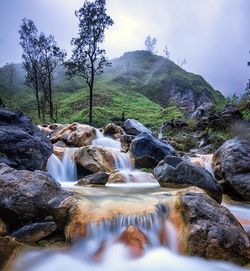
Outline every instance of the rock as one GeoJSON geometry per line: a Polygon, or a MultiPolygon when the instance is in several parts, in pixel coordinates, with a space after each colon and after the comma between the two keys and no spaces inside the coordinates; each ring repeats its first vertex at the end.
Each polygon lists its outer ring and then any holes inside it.
{"type": "Polygon", "coordinates": [[[55,133],[51,139],[51,143],[55,143],[59,141],[62,141],[69,146],[80,147],[90,145],[95,137],[96,137],[96,130],[94,127],[87,125],[77,123],[73,123],[64,127],[56,133],[55,133]]]}
{"type": "Polygon", "coordinates": [[[199,120],[200,118],[205,116],[209,114],[207,113],[212,110],[213,104],[211,103],[205,103],[203,104],[197,108],[196,108],[194,112],[192,113],[191,118],[194,118],[199,120]]]}
{"type": "Polygon", "coordinates": [[[123,151],[127,152],[129,150],[132,140],[136,137],[132,135],[130,135],[124,134],[126,135],[122,135],[120,139],[121,147],[123,151]]]}
{"type": "Polygon", "coordinates": [[[66,222],[68,209],[71,207],[73,201],[72,194],[73,193],[62,190],[60,184],[53,179],[49,174],[38,170],[33,172],[25,170],[16,170],[4,164],[0,164],[0,212],[3,220],[10,226],[11,230],[15,230],[20,224],[36,220],[43,220],[47,215],[52,215],[61,230],[66,222]]]}
{"type": "Polygon", "coordinates": [[[242,119],[242,115],[238,108],[230,104],[225,106],[223,110],[217,114],[210,114],[207,116],[201,117],[197,124],[197,128],[199,129],[212,128],[226,128],[230,127],[233,123],[242,119]]]}
{"type": "Polygon", "coordinates": [[[124,128],[126,133],[128,134],[135,135],[140,135],[138,134],[142,133],[152,134],[152,131],[136,120],[132,119],[128,119],[125,121],[124,128]]]}
{"type": "Polygon", "coordinates": [[[163,161],[160,162],[154,170],[154,174],[156,178],[162,187],[176,187],[181,188],[191,186],[195,186],[205,190],[213,199],[220,203],[222,199],[222,189],[221,187],[210,173],[205,169],[179,157],[171,156],[166,156],[163,161]]]}
{"type": "Polygon", "coordinates": [[[132,142],[130,147],[130,151],[134,159],[135,163],[135,167],[140,168],[151,168],[156,166],[165,156],[169,155],[173,155],[175,152],[173,147],[169,144],[165,143],[162,141],[149,134],[145,133],[142,133],[136,137],[135,138],[132,142]]]}
{"type": "Polygon", "coordinates": [[[215,153],[213,159],[213,166],[216,178],[224,181],[225,191],[234,197],[240,200],[250,201],[250,140],[240,137],[235,137],[225,142],[215,153]]]}
{"type": "Polygon", "coordinates": [[[99,172],[87,176],[83,179],[79,181],[78,181],[77,185],[105,185],[107,183],[109,176],[109,174],[104,172],[99,172]]]}
{"type": "Polygon", "coordinates": [[[133,171],[129,172],[123,171],[113,171],[109,176],[109,178],[107,184],[124,183],[154,183],[158,184],[157,180],[154,177],[152,173],[143,172],[139,171],[133,171]]]}
{"type": "Polygon", "coordinates": [[[18,255],[28,248],[27,246],[19,242],[13,238],[9,237],[0,237],[0,270],[5,271],[7,271],[12,270],[12,266],[14,263],[14,262],[18,255]]]}
{"type": "Polygon", "coordinates": [[[0,163],[5,163],[8,165],[17,169],[27,169],[29,170],[44,169],[46,165],[47,160],[52,153],[52,145],[49,140],[43,132],[41,132],[37,126],[33,125],[30,117],[24,115],[20,112],[16,112],[1,108],[0,109],[0,163]]]}
{"type": "Polygon", "coordinates": [[[146,245],[147,246],[149,243],[149,241],[145,234],[133,225],[129,225],[121,235],[119,239],[119,241],[126,245],[131,251],[132,252],[134,256],[141,256],[143,253],[146,245]]]}
{"type": "Polygon", "coordinates": [[[115,165],[114,158],[111,152],[107,149],[103,147],[90,145],[92,146],[86,146],[81,148],[75,152],[75,161],[77,166],[79,170],[86,170],[90,172],[90,173],[105,172],[110,172],[115,169],[115,165]]]}
{"type": "Polygon", "coordinates": [[[57,229],[57,227],[56,223],[52,222],[42,222],[38,223],[34,223],[26,225],[19,229],[11,233],[10,236],[15,238],[23,242],[35,242],[40,240],[46,237],[52,233],[57,229]]]}
{"type": "Polygon", "coordinates": [[[117,139],[121,138],[121,136],[125,134],[125,131],[119,126],[113,123],[110,123],[106,125],[103,132],[103,135],[106,136],[112,137],[113,139],[117,139]]]}
{"type": "Polygon", "coordinates": [[[0,236],[4,236],[7,235],[8,232],[6,223],[0,218],[0,236]]]}
{"type": "Polygon", "coordinates": [[[179,193],[176,199],[175,207],[180,219],[178,223],[180,227],[179,231],[182,237],[182,245],[184,248],[184,252],[189,255],[207,258],[233,261],[240,264],[243,264],[249,261],[250,244],[248,235],[230,211],[212,199],[204,192],[200,189],[191,187],[193,188],[186,189],[179,193]]]}

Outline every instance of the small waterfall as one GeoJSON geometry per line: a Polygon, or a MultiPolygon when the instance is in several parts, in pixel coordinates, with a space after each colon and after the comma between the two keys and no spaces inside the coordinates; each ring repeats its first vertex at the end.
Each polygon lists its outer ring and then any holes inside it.
{"type": "Polygon", "coordinates": [[[214,178],[214,173],[212,165],[213,154],[202,155],[198,154],[197,153],[197,157],[190,157],[190,161],[193,163],[198,165],[204,168],[212,174],[214,178]]]}
{"type": "Polygon", "coordinates": [[[102,134],[97,128],[96,130],[96,137],[92,142],[93,145],[96,145],[104,147],[117,149],[121,150],[121,146],[120,142],[119,142],[115,140],[110,137],[107,137],[102,134]]]}
{"type": "Polygon", "coordinates": [[[163,135],[163,131],[164,127],[163,124],[159,129],[158,138],[161,139],[162,139],[163,135]]]}
{"type": "Polygon", "coordinates": [[[47,170],[50,175],[56,180],[59,182],[75,182],[77,179],[77,171],[76,166],[72,158],[73,152],[74,152],[71,148],[66,148],[63,155],[62,160],[61,160],[54,154],[52,154],[47,163],[47,170]]]}

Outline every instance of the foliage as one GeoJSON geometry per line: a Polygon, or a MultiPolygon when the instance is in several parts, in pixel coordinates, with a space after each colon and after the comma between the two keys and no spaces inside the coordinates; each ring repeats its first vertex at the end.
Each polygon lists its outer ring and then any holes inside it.
{"type": "Polygon", "coordinates": [[[155,46],[157,42],[157,39],[155,38],[151,38],[150,34],[149,36],[147,36],[144,43],[147,51],[148,51],[153,54],[154,52],[155,54],[155,46]]]}

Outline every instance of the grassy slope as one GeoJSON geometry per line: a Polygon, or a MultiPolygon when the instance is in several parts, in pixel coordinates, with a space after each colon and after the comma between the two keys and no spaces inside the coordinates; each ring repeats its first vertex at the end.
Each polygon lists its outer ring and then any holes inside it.
{"type": "MultiPolygon", "coordinates": [[[[113,66],[109,69],[96,81],[94,93],[94,120],[96,125],[100,126],[113,120],[121,118],[123,111],[125,114],[125,118],[135,118],[147,125],[154,126],[159,126],[163,121],[180,117],[182,114],[178,108],[172,104],[168,104],[169,99],[163,93],[166,88],[173,82],[184,88],[192,88],[197,93],[208,90],[216,101],[216,105],[224,103],[224,98],[220,92],[216,92],[202,77],[185,71],[171,61],[159,56],[152,55],[144,51],[137,51],[126,53],[121,58],[113,60],[113,66]]],[[[58,68],[55,78],[55,99],[58,103],[58,122],[66,123],[74,121],[87,122],[88,116],[88,90],[82,79],[76,78],[69,80],[65,77],[63,68],[58,68]]],[[[25,76],[18,64],[12,91],[8,86],[8,72],[2,68],[0,71],[0,89],[1,97],[7,106],[23,112],[32,116],[34,121],[38,122],[36,115],[36,106],[33,93],[25,87],[21,80],[25,76]]]]}

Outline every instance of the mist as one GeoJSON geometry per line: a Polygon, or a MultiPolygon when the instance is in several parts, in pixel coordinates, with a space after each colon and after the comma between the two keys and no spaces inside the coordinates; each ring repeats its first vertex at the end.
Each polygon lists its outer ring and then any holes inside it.
{"type": "MultiPolygon", "coordinates": [[[[163,55],[163,48],[167,45],[170,52],[170,58],[176,62],[186,59],[188,64],[183,67],[188,71],[200,74],[216,89],[220,90],[226,96],[232,95],[236,91],[238,95],[243,92],[247,81],[250,76],[250,70],[247,66],[247,62],[250,58],[249,52],[250,46],[250,29],[249,25],[250,1],[246,0],[208,0],[204,1],[198,0],[125,0],[107,0],[107,6],[108,12],[115,22],[114,26],[107,31],[104,47],[107,51],[109,58],[119,57],[126,51],[143,49],[146,36],[150,35],[157,38],[157,54],[163,55]]],[[[38,0],[34,1],[24,0],[1,0],[0,7],[0,15],[2,19],[0,30],[0,66],[8,62],[21,62],[21,49],[18,44],[19,40],[18,30],[22,18],[26,17],[32,19],[40,31],[54,35],[59,45],[70,54],[70,41],[77,33],[77,20],[74,15],[74,10],[79,9],[84,1],[78,0],[38,0]]]]}

